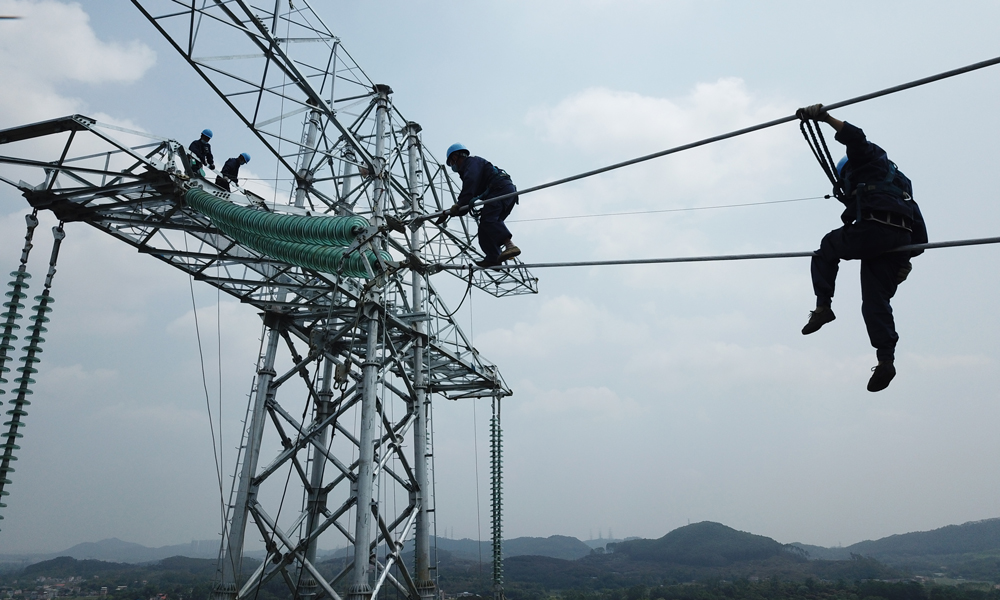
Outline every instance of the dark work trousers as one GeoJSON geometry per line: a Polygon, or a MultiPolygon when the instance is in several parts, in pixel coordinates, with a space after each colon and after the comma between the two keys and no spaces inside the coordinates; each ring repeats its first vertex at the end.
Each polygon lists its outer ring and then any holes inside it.
{"type": "Polygon", "coordinates": [[[812,258],[811,271],[814,290],[817,297],[817,307],[830,307],[833,296],[840,260],[861,259],[860,273],[862,300],[862,313],[872,346],[876,349],[878,360],[892,360],[898,337],[895,328],[890,301],[897,289],[897,276],[909,258],[909,253],[883,253],[887,250],[911,243],[911,234],[907,230],[868,220],[864,220],[832,231],[823,238],[816,256],[812,258]]]}
{"type": "Polygon", "coordinates": [[[220,176],[216,178],[215,184],[219,187],[228,192],[231,192],[230,183],[227,179],[220,176]]]}
{"type": "MultiPolygon", "coordinates": [[[[501,243],[511,239],[512,235],[503,221],[508,217],[517,201],[517,195],[500,201],[483,204],[479,217],[478,236],[480,246],[484,253],[487,260],[498,260],[502,247],[501,243]]],[[[493,195],[495,197],[515,192],[516,188],[511,185],[503,188],[493,195]]]]}

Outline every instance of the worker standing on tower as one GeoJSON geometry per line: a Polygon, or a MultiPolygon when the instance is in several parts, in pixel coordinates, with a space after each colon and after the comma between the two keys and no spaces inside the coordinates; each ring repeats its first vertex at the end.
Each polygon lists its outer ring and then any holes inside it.
{"type": "MultiPolygon", "coordinates": [[[[513,194],[517,191],[508,174],[481,157],[471,155],[464,145],[457,143],[450,146],[446,153],[446,164],[461,177],[463,186],[455,204],[436,221],[441,225],[451,216],[460,216],[469,212],[473,202],[513,194]]],[[[519,255],[521,251],[512,241],[512,235],[504,222],[518,202],[517,195],[496,201],[483,203],[480,211],[478,233],[479,244],[485,255],[485,259],[476,262],[476,266],[485,267],[496,266],[519,255]]]]}
{"type": "Polygon", "coordinates": [[[861,259],[862,313],[872,346],[876,349],[878,362],[867,385],[868,391],[877,392],[886,388],[895,375],[894,351],[898,338],[895,328],[890,301],[911,270],[910,258],[923,252],[886,252],[901,246],[927,242],[927,233],[919,207],[913,199],[911,182],[888,157],[883,149],[868,141],[862,129],[829,115],[820,103],[800,109],[796,114],[800,119],[826,122],[836,130],[836,140],[846,145],[846,155],[837,165],[837,197],[846,207],[841,216],[844,225],[823,237],[820,248],[812,259],[811,272],[817,307],[802,330],[804,336],[813,333],[836,318],[831,307],[840,260],[861,259]]]}
{"type": "Polygon", "coordinates": [[[213,134],[210,129],[204,129],[201,134],[199,139],[195,140],[190,144],[188,149],[192,154],[192,168],[198,171],[199,175],[203,177],[206,176],[202,166],[208,165],[211,170],[215,169],[214,158],[212,154],[210,143],[213,134]]]}
{"type": "Polygon", "coordinates": [[[237,157],[231,158],[226,161],[221,171],[221,175],[216,178],[216,185],[228,192],[231,191],[230,186],[230,182],[238,186],[238,178],[240,166],[249,162],[250,158],[249,154],[244,152],[237,157]]]}

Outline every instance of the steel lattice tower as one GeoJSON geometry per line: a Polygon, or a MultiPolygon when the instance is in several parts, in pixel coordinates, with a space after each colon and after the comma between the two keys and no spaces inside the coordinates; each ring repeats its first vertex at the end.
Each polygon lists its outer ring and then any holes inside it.
{"type": "MultiPolygon", "coordinates": [[[[391,585],[414,600],[435,594],[429,548],[434,505],[430,483],[432,397],[461,398],[492,397],[495,403],[511,393],[496,367],[481,357],[452,318],[452,313],[429,279],[438,264],[473,261],[481,257],[466,222],[434,227],[418,218],[451,206],[458,191],[444,168],[421,144],[419,125],[404,118],[392,102],[390,88],[369,79],[305,0],[277,0],[270,10],[239,0],[132,0],[136,6],[256,135],[295,183],[286,200],[263,198],[244,190],[228,194],[193,172],[184,145],[162,138],[150,143],[124,143],[137,138],[80,115],[0,131],[2,181],[18,187],[33,208],[52,211],[61,222],[84,222],[262,311],[264,334],[224,537],[216,599],[245,598],[264,582],[279,576],[298,597],[342,599],[338,589],[359,600],[391,585]],[[275,257],[191,206],[188,194],[203,192],[251,212],[316,218],[364,217],[370,225],[344,251],[369,254],[364,278],[275,257]],[[315,566],[319,538],[335,538],[353,547],[352,559],[330,577],[315,566]],[[300,511],[265,506],[266,491],[282,485],[288,471],[303,494],[300,511]],[[242,576],[243,545],[251,524],[267,543],[267,557],[250,577],[242,576]],[[38,138],[63,140],[57,157],[39,155],[38,138]],[[401,564],[402,544],[414,537],[414,565],[401,564]],[[305,389],[306,400],[284,392],[296,378],[305,389]],[[278,353],[283,346],[291,366],[278,372],[278,353]],[[395,494],[408,499],[401,506],[381,500],[395,494]]],[[[524,268],[504,271],[470,271],[456,276],[495,296],[537,292],[537,281],[524,268]]],[[[500,500],[499,438],[495,450],[493,502],[500,500]]]]}

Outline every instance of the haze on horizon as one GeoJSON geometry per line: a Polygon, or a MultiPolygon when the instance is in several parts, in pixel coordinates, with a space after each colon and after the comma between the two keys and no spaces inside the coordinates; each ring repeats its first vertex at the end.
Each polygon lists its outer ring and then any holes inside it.
{"type": "MultiPolygon", "coordinates": [[[[874,356],[861,322],[857,263],[844,263],[834,304],[839,319],[811,337],[798,333],[814,303],[806,260],[540,270],[540,295],[497,299],[476,292],[456,317],[484,356],[498,365],[516,395],[504,401],[505,537],[565,535],[586,539],[593,530],[655,539],[686,523],[707,520],[781,541],[832,546],[1000,516],[999,349],[1000,325],[996,316],[1000,247],[927,251],[893,301],[900,336],[896,381],[879,395],[864,391],[874,356]]],[[[378,5],[332,1],[316,7],[373,80],[391,84],[399,110],[423,126],[423,141],[438,155],[455,140],[507,170],[521,188],[786,115],[805,104],[837,101],[993,57],[1000,4],[983,0],[948,5],[934,2],[765,3],[622,0],[479,3],[439,2],[432,6],[389,0],[378,5]]],[[[46,552],[113,537],[155,547],[211,538],[219,529],[219,504],[188,281],[180,274],[77,223],[69,225],[53,290],[56,301],[0,532],[0,553],[46,552]]],[[[509,222],[527,262],[810,250],[840,221],[835,200],[634,216],[537,220],[552,217],[713,206],[822,196],[829,188],[794,124],[522,197],[509,222]]],[[[187,142],[210,126],[217,157],[266,152],[128,1],[0,0],[0,13],[25,17],[0,24],[0,129],[76,113],[187,142]]],[[[933,241],[1000,235],[1000,204],[992,175],[1000,158],[1000,67],[993,68],[834,112],[865,130],[912,180],[933,241]]],[[[436,401],[435,454],[438,530],[469,539],[488,538],[488,403],[436,401]]],[[[222,382],[223,438],[231,460],[255,363],[259,322],[254,312],[195,283],[198,314],[209,361],[208,380],[222,382]]],[[[0,256],[13,271],[20,253],[27,205],[14,188],[0,187],[0,256]]],[[[51,219],[38,229],[31,269],[39,283],[51,219]]],[[[463,289],[438,275],[436,283],[456,306],[463,289]]],[[[248,177],[275,177],[249,168],[248,177]]]]}

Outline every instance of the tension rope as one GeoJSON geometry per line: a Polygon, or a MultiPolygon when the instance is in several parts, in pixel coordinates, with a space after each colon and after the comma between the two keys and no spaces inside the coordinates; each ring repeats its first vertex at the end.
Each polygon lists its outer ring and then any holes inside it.
{"type": "MultiPolygon", "coordinates": [[[[21,449],[15,442],[24,435],[18,431],[25,425],[22,420],[28,413],[24,408],[31,405],[26,396],[33,394],[30,385],[36,382],[31,376],[39,371],[34,366],[42,360],[36,355],[42,353],[41,344],[46,340],[40,335],[48,330],[44,325],[50,320],[47,315],[53,309],[48,305],[55,301],[50,294],[51,285],[55,273],[59,250],[65,235],[62,220],[53,230],[54,240],[49,262],[49,266],[41,294],[33,298],[38,304],[32,307],[34,313],[28,318],[32,322],[24,339],[29,343],[21,348],[24,354],[19,360],[25,364],[15,369],[21,374],[13,380],[17,385],[15,398],[9,401],[13,408],[5,412],[11,419],[2,425],[9,428],[0,447],[4,450],[0,462],[0,508],[5,508],[2,498],[10,494],[3,488],[11,482],[7,475],[15,471],[9,464],[17,459],[13,451],[21,449]]],[[[0,333],[0,383],[9,383],[3,375],[11,370],[5,365],[10,358],[7,353],[15,348],[9,343],[19,338],[13,332],[21,328],[14,322],[22,318],[18,310],[25,308],[21,301],[28,295],[24,292],[29,286],[26,281],[30,276],[26,268],[31,249],[34,232],[39,223],[36,210],[26,216],[27,228],[19,268],[10,274],[14,279],[8,284],[12,289],[5,294],[10,299],[2,305],[7,309],[0,317],[5,319],[2,333],[0,333]]],[[[0,388],[0,394],[6,393],[0,388]]]]}
{"type": "MultiPolygon", "coordinates": [[[[514,192],[471,203],[469,207],[476,207],[560,185],[590,177],[672,154],[747,134],[798,120],[799,116],[793,115],[783,117],[741,129],[642,156],[528,188],[514,192]]],[[[878,98],[999,64],[1000,56],[948,71],[834,103],[823,106],[827,110],[832,110],[878,98]]],[[[412,219],[412,223],[418,224],[450,213],[446,210],[412,219]]]]}

